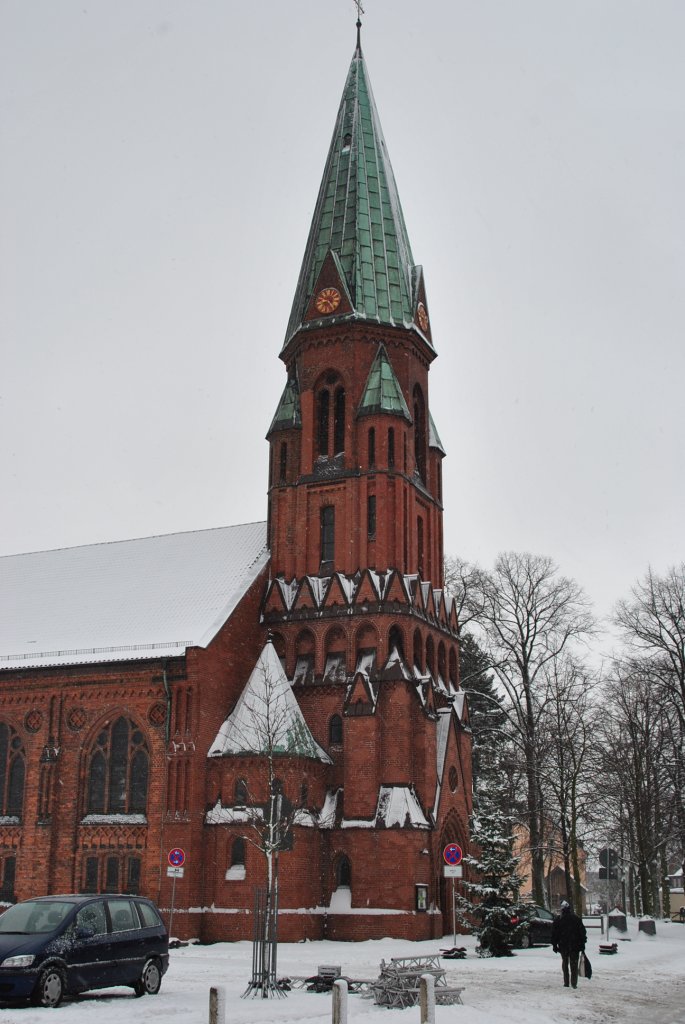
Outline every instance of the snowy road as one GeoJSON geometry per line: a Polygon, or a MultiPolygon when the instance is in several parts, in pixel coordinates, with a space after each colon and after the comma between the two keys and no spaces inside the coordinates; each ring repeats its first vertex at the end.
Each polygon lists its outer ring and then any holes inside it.
{"type": "MultiPolygon", "coordinates": [[[[685,1024],[685,927],[658,922],[656,939],[637,934],[636,922],[630,922],[630,941],[620,942],[616,956],[599,956],[597,937],[590,939],[587,951],[595,969],[591,982],[580,978],[578,990],[563,989],[559,959],[548,946],[519,952],[513,958],[484,960],[474,955],[475,940],[471,937],[458,940],[469,949],[466,961],[443,961],[449,984],[465,986],[463,1006],[437,1007],[435,1024],[667,1024],[685,1024]]],[[[158,996],[137,999],[127,990],[119,989],[68,1001],[54,1011],[27,1007],[2,1009],[0,1024],[123,1024],[207,1024],[209,987],[219,984],[225,988],[227,1000],[226,1024],[329,1024],[331,1017],[331,995],[294,990],[283,1000],[240,999],[249,978],[252,948],[248,942],[201,947],[194,946],[172,951],[172,963],[158,996]]],[[[279,947],[279,976],[315,974],[319,964],[337,964],[347,976],[376,978],[381,960],[396,956],[433,954],[452,941],[416,943],[384,940],[361,943],[310,942],[279,947]]],[[[419,1009],[391,1010],[375,1006],[372,1000],[353,995],[348,996],[349,1024],[387,1024],[395,1019],[405,1024],[419,1024],[419,1009]]]]}

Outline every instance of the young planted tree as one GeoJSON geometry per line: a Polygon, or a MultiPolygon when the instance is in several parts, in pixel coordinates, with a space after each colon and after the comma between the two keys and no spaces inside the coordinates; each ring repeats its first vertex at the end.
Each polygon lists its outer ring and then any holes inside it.
{"type": "Polygon", "coordinates": [[[268,641],[233,711],[223,724],[208,756],[237,755],[251,760],[254,766],[254,777],[244,794],[248,828],[245,837],[265,858],[267,882],[263,901],[259,893],[257,900],[259,926],[255,935],[252,979],[245,994],[258,992],[264,997],[284,994],[276,979],[279,886],[278,869],[280,851],[291,848],[293,827],[302,809],[300,805],[286,798],[280,773],[297,759],[311,759],[330,764],[330,758],[314,739],[303,717],[274,647],[268,641]]]}

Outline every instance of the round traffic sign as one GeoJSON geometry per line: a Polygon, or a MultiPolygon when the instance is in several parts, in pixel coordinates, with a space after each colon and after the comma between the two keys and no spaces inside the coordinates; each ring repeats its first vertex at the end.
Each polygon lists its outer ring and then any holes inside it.
{"type": "Polygon", "coordinates": [[[173,867],[181,867],[185,861],[185,853],[183,849],[179,848],[174,848],[168,852],[168,862],[173,867]]]}
{"type": "Polygon", "coordinates": [[[458,865],[462,862],[463,853],[461,847],[455,843],[451,843],[446,845],[443,851],[443,855],[445,862],[449,865],[458,865]]]}

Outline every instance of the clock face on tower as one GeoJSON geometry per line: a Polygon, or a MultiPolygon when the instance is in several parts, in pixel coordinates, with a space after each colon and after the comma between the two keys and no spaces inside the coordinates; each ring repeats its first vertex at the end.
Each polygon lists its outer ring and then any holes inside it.
{"type": "Polygon", "coordinates": [[[429,317],[425,305],[420,301],[417,308],[417,319],[421,330],[425,332],[428,328],[429,324],[429,317]]]}
{"type": "Polygon", "coordinates": [[[328,287],[321,290],[316,297],[315,301],[315,305],[318,312],[324,315],[332,314],[338,307],[341,301],[341,296],[338,290],[333,287],[328,287]]]}

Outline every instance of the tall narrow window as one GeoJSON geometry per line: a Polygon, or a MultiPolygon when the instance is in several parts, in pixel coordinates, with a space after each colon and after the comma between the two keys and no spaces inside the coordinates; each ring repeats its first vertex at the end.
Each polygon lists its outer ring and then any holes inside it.
{"type": "Polygon", "coordinates": [[[418,570],[419,575],[423,578],[425,578],[424,573],[424,526],[422,516],[417,516],[417,548],[418,570]]]}
{"type": "Polygon", "coordinates": [[[118,857],[108,857],[106,861],[106,869],[105,892],[115,893],[119,891],[119,871],[120,865],[118,857]]]}
{"type": "Polygon", "coordinates": [[[4,723],[0,723],[0,815],[22,818],[25,776],[25,756],[22,741],[20,737],[13,728],[4,723]]]}
{"type": "Polygon", "coordinates": [[[330,407],[330,396],[327,389],[323,389],[318,393],[317,404],[317,440],[318,454],[321,456],[328,456],[329,452],[329,429],[330,407]]]}
{"type": "Polygon", "coordinates": [[[375,428],[371,427],[368,432],[368,462],[369,468],[373,468],[375,466],[376,458],[376,447],[375,443],[376,439],[375,428]]]}
{"type": "Polygon", "coordinates": [[[326,506],[321,511],[321,562],[329,564],[332,567],[334,560],[335,536],[335,509],[331,506],[326,506]]]}
{"type": "Polygon", "coordinates": [[[282,442],[280,447],[279,466],[279,483],[285,483],[287,478],[287,442],[282,442]]]}
{"type": "Polygon", "coordinates": [[[97,857],[87,857],[85,863],[85,873],[83,889],[84,893],[96,893],[98,890],[98,871],[99,863],[97,857]]]}
{"type": "Polygon", "coordinates": [[[233,842],[231,849],[231,867],[240,866],[245,867],[245,839],[241,837],[237,837],[233,842]]]}
{"type": "Polygon", "coordinates": [[[336,880],[338,886],[351,887],[351,867],[349,859],[345,856],[343,856],[338,863],[336,873],[337,877],[336,880]]]}
{"type": "Polygon", "coordinates": [[[329,743],[332,745],[340,745],[343,741],[343,727],[341,715],[334,714],[331,718],[329,724],[329,743]]]}
{"type": "Polygon", "coordinates": [[[344,388],[340,387],[335,391],[334,402],[334,454],[342,453],[345,449],[345,393],[344,388]]]}
{"type": "Polygon", "coordinates": [[[376,495],[369,495],[367,499],[367,533],[368,539],[374,539],[376,535],[376,495]]]}
{"type": "Polygon", "coordinates": [[[2,871],[2,884],[0,890],[0,899],[14,902],[15,896],[16,859],[15,855],[7,855],[1,865],[2,871]]]}
{"type": "Polygon", "coordinates": [[[126,878],[126,892],[134,895],[139,893],[140,888],[141,860],[138,856],[132,856],[127,859],[126,878]]]}
{"type": "Polygon", "coordinates": [[[392,470],[395,466],[395,430],[391,427],[388,431],[388,468],[392,470]]]}

